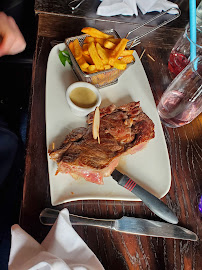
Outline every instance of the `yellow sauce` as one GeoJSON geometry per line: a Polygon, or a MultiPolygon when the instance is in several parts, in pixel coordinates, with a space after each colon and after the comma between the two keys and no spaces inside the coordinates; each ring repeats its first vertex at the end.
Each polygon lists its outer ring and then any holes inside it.
{"type": "Polygon", "coordinates": [[[88,108],[92,107],[96,104],[97,100],[96,94],[91,90],[89,88],[83,87],[78,87],[71,91],[70,96],[71,101],[76,105],[82,108],[88,108]]]}

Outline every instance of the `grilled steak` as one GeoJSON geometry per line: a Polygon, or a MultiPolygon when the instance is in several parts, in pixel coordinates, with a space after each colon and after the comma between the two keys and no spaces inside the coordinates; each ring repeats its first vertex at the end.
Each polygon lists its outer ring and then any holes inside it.
{"type": "Polygon", "coordinates": [[[103,177],[109,176],[118,164],[119,160],[122,155],[133,154],[143,148],[150,139],[154,138],[154,125],[152,121],[142,110],[139,102],[131,102],[131,103],[116,107],[114,104],[104,108],[100,109],[100,128],[99,132],[100,138],[100,144],[92,137],[92,124],[94,115],[94,111],[88,115],[87,122],[88,126],[74,129],[71,133],[67,135],[64,141],[59,148],[49,152],[51,159],[57,162],[58,166],[57,172],[68,173],[74,177],[75,175],[80,176],[91,182],[99,184],[103,184],[103,177]]]}

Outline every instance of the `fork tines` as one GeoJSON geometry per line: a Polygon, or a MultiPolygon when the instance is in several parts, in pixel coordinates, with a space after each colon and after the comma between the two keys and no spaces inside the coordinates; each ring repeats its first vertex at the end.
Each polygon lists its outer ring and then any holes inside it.
{"type": "Polygon", "coordinates": [[[138,39],[133,39],[135,40],[129,40],[127,44],[127,48],[130,49],[140,44],[142,42],[138,39]]]}

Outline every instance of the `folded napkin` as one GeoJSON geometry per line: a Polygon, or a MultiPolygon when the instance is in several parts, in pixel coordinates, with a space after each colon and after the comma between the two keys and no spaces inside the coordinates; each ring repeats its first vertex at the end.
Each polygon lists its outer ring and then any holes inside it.
{"type": "Polygon", "coordinates": [[[69,218],[69,213],[67,209],[63,209],[60,213],[57,220],[44,240],[41,244],[36,241],[28,234],[17,225],[12,226],[12,231],[11,229],[12,236],[11,249],[9,261],[9,270],[29,270],[27,269],[36,270],[55,270],[96,270],[103,270],[103,267],[93,252],[88,247],[72,227],[69,218]]]}
{"type": "MultiPolygon", "coordinates": [[[[138,12],[137,7],[137,5],[143,14],[150,12],[156,11],[161,12],[173,7],[177,7],[178,9],[178,5],[172,2],[165,0],[103,0],[99,6],[97,10],[97,15],[104,16],[105,16],[125,15],[130,16],[134,15],[138,16],[138,12]]],[[[168,13],[174,14],[178,13],[175,11],[171,11],[168,13]]]]}
{"type": "Polygon", "coordinates": [[[101,4],[99,6],[97,10],[97,15],[104,16],[113,16],[123,14],[121,15],[125,15],[132,16],[134,13],[137,17],[138,14],[136,2],[136,0],[103,0],[101,4]]]}

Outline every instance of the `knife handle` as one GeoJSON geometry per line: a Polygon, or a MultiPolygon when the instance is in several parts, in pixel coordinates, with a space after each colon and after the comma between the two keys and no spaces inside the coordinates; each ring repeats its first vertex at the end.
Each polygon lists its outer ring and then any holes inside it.
{"type": "Polygon", "coordinates": [[[177,224],[178,223],[178,219],[174,213],[172,212],[170,208],[159,199],[134,182],[134,181],[127,176],[126,175],[122,175],[124,176],[119,180],[118,184],[122,186],[128,190],[133,193],[144,202],[144,203],[150,210],[163,219],[173,224],[177,224]]]}
{"type": "MultiPolygon", "coordinates": [[[[116,220],[106,219],[98,219],[85,217],[71,214],[69,214],[69,218],[71,222],[72,226],[73,225],[94,226],[99,227],[111,229],[114,229],[116,220]]],[[[39,218],[40,222],[44,225],[48,225],[50,226],[54,224],[60,212],[58,210],[47,208],[45,208],[40,214],[39,218]]]]}

